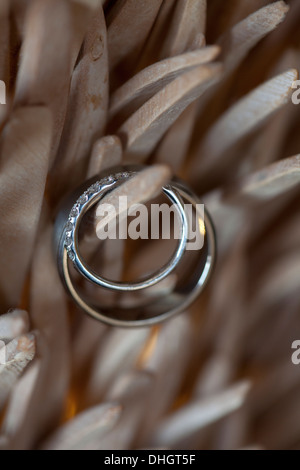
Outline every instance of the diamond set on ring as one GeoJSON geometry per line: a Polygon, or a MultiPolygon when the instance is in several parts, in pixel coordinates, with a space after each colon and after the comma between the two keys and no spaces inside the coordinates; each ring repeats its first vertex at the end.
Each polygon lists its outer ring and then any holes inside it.
{"type": "Polygon", "coordinates": [[[90,200],[97,196],[102,189],[107,185],[111,185],[123,179],[127,179],[127,178],[132,175],[127,172],[122,172],[102,179],[94,183],[78,198],[76,202],[73,206],[70,212],[69,217],[66,223],[65,228],[65,234],[64,245],[67,251],[68,255],[72,262],[74,262],[76,257],[74,247],[74,232],[76,223],[79,216],[86,204],[90,202],[90,200]]]}

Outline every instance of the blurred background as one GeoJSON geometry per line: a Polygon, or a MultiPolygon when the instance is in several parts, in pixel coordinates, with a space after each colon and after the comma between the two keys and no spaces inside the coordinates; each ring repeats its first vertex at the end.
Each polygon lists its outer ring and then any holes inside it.
{"type": "MultiPolygon", "coordinates": [[[[6,359],[0,363],[0,449],[298,449],[300,444],[300,366],[293,342],[300,339],[300,216],[299,212],[300,180],[300,107],[291,101],[298,78],[300,1],[222,0],[2,0],[0,8],[0,79],[6,84],[6,104],[0,104],[0,338],[6,359]],[[136,201],[153,198],[173,173],[182,177],[203,200],[215,223],[218,248],[218,260],[208,286],[189,310],[154,328],[126,329],[111,328],[89,318],[67,298],[59,279],[52,251],[53,224],[59,201],[70,190],[105,169],[128,161],[149,165],[136,188],[123,189],[136,201]]],[[[166,252],[166,242],[133,246],[118,241],[93,260],[107,277],[118,279],[153,270],[166,252]]],[[[97,220],[93,214],[87,222],[87,247],[97,220]]]]}

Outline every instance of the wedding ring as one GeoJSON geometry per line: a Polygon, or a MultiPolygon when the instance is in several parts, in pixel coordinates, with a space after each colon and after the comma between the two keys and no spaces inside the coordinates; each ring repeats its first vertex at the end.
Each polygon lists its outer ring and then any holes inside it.
{"type": "Polygon", "coordinates": [[[125,167],[115,167],[87,181],[63,201],[55,224],[54,235],[54,247],[58,270],[64,286],[75,302],[89,315],[108,324],[121,327],[148,326],[164,320],[175,314],[184,311],[200,293],[208,279],[213,267],[215,256],[215,236],[211,219],[206,210],[203,219],[197,212],[197,205],[200,201],[181,180],[175,178],[167,185],[162,187],[162,191],[173,205],[176,210],[180,223],[180,237],[175,252],[169,261],[165,265],[152,275],[137,282],[119,282],[110,280],[98,275],[87,265],[80,254],[78,238],[79,228],[85,214],[92,208],[100,204],[104,197],[127,180],[143,170],[145,166],[129,165],[125,167]],[[172,288],[169,293],[157,297],[153,295],[147,296],[149,289],[175,273],[180,279],[180,270],[186,256],[190,221],[185,209],[186,202],[193,206],[197,220],[197,230],[202,231],[203,241],[203,246],[193,254],[193,270],[187,269],[183,277],[172,288]],[[143,293],[146,300],[138,302],[133,305],[120,301],[110,306],[97,304],[85,295],[72,277],[70,268],[72,264],[82,277],[98,288],[122,294],[129,294],[139,296],[143,293]]]}

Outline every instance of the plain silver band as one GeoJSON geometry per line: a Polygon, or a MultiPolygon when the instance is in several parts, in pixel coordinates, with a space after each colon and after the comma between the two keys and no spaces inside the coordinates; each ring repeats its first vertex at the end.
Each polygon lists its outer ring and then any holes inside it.
{"type": "MultiPolygon", "coordinates": [[[[73,299],[83,310],[96,319],[113,326],[124,327],[149,326],[162,321],[178,313],[183,311],[192,303],[202,290],[208,279],[214,264],[216,249],[215,237],[213,225],[209,214],[205,211],[205,235],[203,248],[194,254],[198,256],[196,268],[189,274],[189,278],[185,279],[183,283],[175,287],[172,292],[141,307],[107,307],[95,306],[83,298],[83,296],[74,285],[69,272],[69,264],[67,251],[62,241],[63,237],[62,228],[66,221],[66,208],[58,218],[55,237],[56,243],[56,253],[59,272],[64,285],[67,290],[73,299]]],[[[181,180],[173,179],[169,186],[177,194],[182,198],[189,201],[193,205],[195,209],[200,201],[181,180]]],[[[129,171],[133,169],[130,165],[127,167],[121,167],[122,171],[129,171]]],[[[144,168],[134,166],[135,171],[144,168]]],[[[114,173],[121,168],[109,170],[114,173]]],[[[82,194],[82,186],[78,194],[82,194]]],[[[201,225],[198,219],[197,227],[201,225]]],[[[143,283],[143,288],[149,287],[143,283]]],[[[180,264],[178,259],[177,268],[180,264]]],[[[74,195],[72,200],[74,203],[74,195]]]]}

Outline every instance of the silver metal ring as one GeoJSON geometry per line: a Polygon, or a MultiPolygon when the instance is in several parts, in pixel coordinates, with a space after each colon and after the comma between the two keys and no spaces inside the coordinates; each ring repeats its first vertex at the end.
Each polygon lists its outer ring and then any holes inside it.
{"type": "Polygon", "coordinates": [[[78,230],[83,216],[91,207],[100,202],[107,193],[133,175],[146,167],[131,165],[110,169],[110,173],[105,172],[98,177],[85,182],[81,187],[64,201],[55,223],[54,240],[55,254],[60,276],[66,289],[76,303],[91,316],[108,324],[121,327],[148,326],[164,320],[186,309],[200,293],[209,278],[214,262],[216,249],[213,225],[209,214],[205,212],[204,221],[199,219],[197,225],[198,229],[205,224],[204,246],[192,255],[194,266],[192,270],[188,269],[184,276],[179,280],[169,293],[158,298],[149,297],[149,301],[140,305],[128,306],[119,302],[109,307],[105,305],[94,305],[91,300],[86,298],[74,281],[70,273],[70,263],[72,262],[81,275],[95,285],[112,291],[126,294],[136,291],[144,292],[151,286],[157,284],[170,275],[181,270],[181,266],[186,255],[186,248],[189,226],[184,204],[187,200],[197,210],[198,199],[181,180],[175,178],[166,186],[161,189],[167,196],[176,208],[180,217],[181,227],[181,236],[175,253],[169,262],[150,277],[135,283],[114,282],[99,276],[90,269],[81,258],[78,248],[78,230]]]}
{"type": "Polygon", "coordinates": [[[56,254],[60,260],[65,249],[68,255],[78,272],[82,274],[85,278],[101,287],[113,290],[126,292],[130,291],[141,290],[154,285],[166,278],[175,268],[184,254],[188,233],[188,224],[183,203],[180,197],[169,184],[161,189],[174,204],[180,218],[181,226],[181,232],[178,245],[174,254],[167,264],[161,268],[151,276],[136,283],[130,283],[111,281],[97,274],[87,266],[80,254],[78,240],[78,233],[80,224],[85,214],[94,206],[100,202],[106,194],[124,181],[137,173],[141,168],[134,167],[129,168],[125,171],[116,171],[113,175],[105,176],[101,178],[93,178],[87,181],[81,188],[81,193],[70,209],[70,200],[68,200],[63,213],[69,213],[63,229],[61,231],[61,224],[55,228],[59,231],[59,238],[57,246],[59,253],[56,254]]]}

